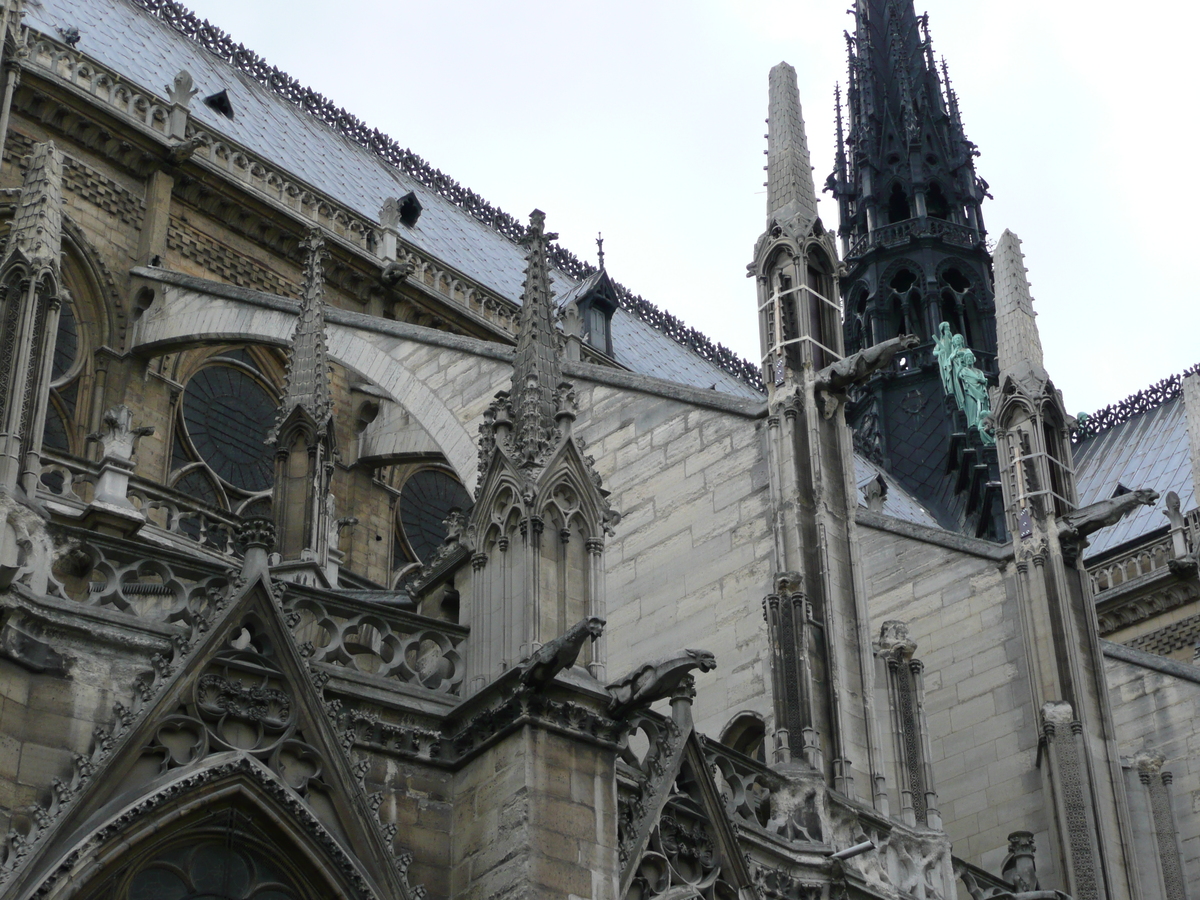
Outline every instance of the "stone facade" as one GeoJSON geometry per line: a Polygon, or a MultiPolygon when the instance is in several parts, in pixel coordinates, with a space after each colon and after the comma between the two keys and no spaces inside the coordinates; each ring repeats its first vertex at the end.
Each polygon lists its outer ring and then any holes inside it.
{"type": "MultiPolygon", "coordinates": [[[[843,211],[842,248],[818,216],[795,72],[785,62],[770,71],[767,226],[752,250],[763,365],[744,363],[554,244],[543,212],[518,222],[168,2],[85,0],[88,28],[60,29],[63,0],[3,4],[5,104],[0,111],[0,217],[8,229],[0,266],[0,819],[0,898],[250,896],[269,883],[276,897],[791,900],[997,898],[1057,890],[1078,898],[1184,900],[1200,870],[1195,753],[1195,503],[1166,494],[1166,523],[1088,557],[1086,545],[1142,516],[1155,483],[1085,498],[1070,446],[1091,434],[1066,414],[1044,367],[1018,240],[1006,232],[988,260],[974,174],[950,191],[914,169],[895,182],[914,200],[900,230],[878,219],[890,185],[865,183],[898,165],[883,155],[840,163],[832,185],[843,211]],[[886,320],[883,270],[919,244],[937,303],[910,293],[900,321],[886,320]],[[915,384],[937,402],[904,412],[939,441],[928,479],[912,476],[913,448],[896,452],[901,401],[915,384]],[[957,354],[940,379],[932,348],[940,309],[979,329],[980,368],[957,354]],[[969,261],[975,292],[941,307],[945,255],[969,261]],[[946,374],[991,393],[966,427],[946,374]],[[841,304],[870,282],[870,314],[841,304]]],[[[901,0],[858,0],[854,144],[871,130],[868,83],[911,107],[896,60],[923,58],[928,26],[901,0]]],[[[948,151],[963,135],[956,99],[921,61],[922,113],[948,151]]],[[[1196,436],[1194,379],[1157,407],[1200,472],[1196,436]]]]}

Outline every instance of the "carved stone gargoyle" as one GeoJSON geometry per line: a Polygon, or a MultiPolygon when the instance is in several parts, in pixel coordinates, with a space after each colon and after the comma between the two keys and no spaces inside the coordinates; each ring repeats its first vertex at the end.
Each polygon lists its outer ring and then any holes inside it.
{"type": "Polygon", "coordinates": [[[606,623],[605,619],[593,616],[583,619],[557,638],[545,644],[517,666],[521,671],[520,682],[522,686],[541,689],[550,683],[560,671],[569,670],[576,662],[584,646],[589,639],[593,642],[602,635],[606,623]]]}
{"type": "Polygon", "coordinates": [[[1158,491],[1146,489],[1138,489],[1099,501],[1060,517],[1057,522],[1059,540],[1064,549],[1064,556],[1072,566],[1080,553],[1087,545],[1087,536],[1101,529],[1115,524],[1139,506],[1151,506],[1159,499],[1158,491]]]}
{"type": "Polygon", "coordinates": [[[823,411],[826,419],[831,418],[846,400],[846,388],[865,381],[872,374],[890,363],[898,353],[916,348],[921,342],[917,335],[904,334],[894,338],[881,342],[835,362],[816,372],[813,390],[823,403],[823,411]]]}
{"type": "Polygon", "coordinates": [[[647,707],[658,700],[670,697],[691,677],[692,670],[698,669],[703,673],[717,668],[714,654],[704,650],[686,649],[672,656],[645,663],[637,667],[623,678],[607,686],[606,689],[612,698],[608,712],[613,718],[622,719],[635,710],[647,707]]]}

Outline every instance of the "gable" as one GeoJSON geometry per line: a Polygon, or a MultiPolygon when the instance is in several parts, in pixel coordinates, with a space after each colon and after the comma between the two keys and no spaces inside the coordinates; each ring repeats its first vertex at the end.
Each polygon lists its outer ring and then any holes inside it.
{"type": "MultiPolygon", "coordinates": [[[[219,599],[175,642],[172,658],[154,657],[154,671],[135,681],[129,707],[117,702],[112,730],[98,729],[91,752],[77,758],[70,782],[55,781],[50,808],[34,813],[28,833],[15,832],[0,872],[0,883],[13,898],[46,893],[57,883],[97,877],[97,859],[132,876],[136,860],[125,853],[174,852],[162,842],[193,821],[198,841],[214,833],[214,817],[227,816],[231,838],[241,817],[271,824],[257,839],[263,848],[291,848],[312,863],[335,894],[360,897],[407,897],[411,895],[392,844],[395,828],[385,829],[370,806],[329,719],[321,695],[322,677],[311,674],[287,627],[275,591],[264,570],[238,579],[230,600],[219,599]],[[148,832],[140,823],[162,820],[148,832]]],[[[241,863],[255,868],[249,856],[241,863]]]]}

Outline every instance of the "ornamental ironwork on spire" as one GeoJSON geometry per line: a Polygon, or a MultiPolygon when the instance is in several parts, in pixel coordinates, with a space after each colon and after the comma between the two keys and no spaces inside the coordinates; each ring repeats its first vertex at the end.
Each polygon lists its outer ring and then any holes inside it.
{"type": "Polygon", "coordinates": [[[58,283],[61,251],[62,187],[61,157],[52,141],[35,145],[24,179],[17,211],[14,217],[1,269],[5,270],[15,263],[24,264],[36,279],[43,272],[50,272],[58,283]]]}
{"type": "Polygon", "coordinates": [[[536,208],[530,215],[530,227],[522,242],[528,249],[517,346],[514,358],[511,394],[515,454],[526,464],[532,463],[556,436],[557,391],[562,382],[561,355],[549,277],[548,244],[558,236],[544,231],[545,214],[536,208]]]}
{"type": "Polygon", "coordinates": [[[272,438],[276,436],[287,418],[297,409],[303,410],[315,423],[318,436],[325,432],[332,414],[324,309],[324,286],[323,263],[328,254],[320,229],[313,229],[300,245],[306,254],[304,269],[301,306],[292,340],[283,399],[272,438]]]}

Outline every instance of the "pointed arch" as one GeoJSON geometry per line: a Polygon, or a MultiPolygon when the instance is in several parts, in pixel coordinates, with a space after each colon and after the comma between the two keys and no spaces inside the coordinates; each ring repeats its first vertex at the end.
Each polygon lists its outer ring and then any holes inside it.
{"type": "Polygon", "coordinates": [[[286,890],[280,892],[291,900],[324,900],[325,896],[354,900],[381,900],[385,895],[348,850],[268,768],[248,755],[232,752],[212,756],[200,770],[173,771],[151,784],[136,798],[119,797],[80,826],[36,887],[40,900],[111,898],[115,900],[135,900],[127,889],[137,875],[185,843],[199,847],[215,842],[234,843],[252,857],[264,857],[276,864],[273,875],[286,890]]]}

